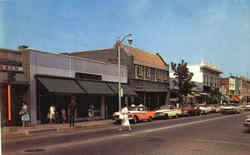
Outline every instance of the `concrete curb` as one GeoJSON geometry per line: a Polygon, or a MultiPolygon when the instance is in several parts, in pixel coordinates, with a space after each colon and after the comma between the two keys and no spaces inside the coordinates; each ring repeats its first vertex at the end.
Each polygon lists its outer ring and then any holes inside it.
{"type": "Polygon", "coordinates": [[[112,124],[111,122],[101,122],[103,123],[95,122],[97,123],[89,124],[76,124],[74,128],[70,128],[68,124],[66,124],[64,125],[45,128],[34,128],[36,127],[31,128],[27,127],[28,128],[8,128],[2,129],[2,137],[10,137],[21,136],[34,135],[43,133],[60,132],[68,132],[83,128],[89,129],[93,128],[100,127],[108,126],[112,124]]]}

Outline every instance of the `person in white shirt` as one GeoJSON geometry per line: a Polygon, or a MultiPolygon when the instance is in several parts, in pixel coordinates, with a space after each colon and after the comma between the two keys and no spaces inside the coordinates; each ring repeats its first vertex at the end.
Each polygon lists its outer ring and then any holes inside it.
{"type": "Polygon", "coordinates": [[[128,116],[128,110],[127,106],[126,106],[122,108],[121,111],[122,118],[121,122],[121,126],[120,130],[122,130],[124,128],[128,128],[129,132],[130,131],[132,130],[130,124],[128,116]]]}
{"type": "Polygon", "coordinates": [[[55,117],[56,109],[54,105],[53,104],[50,106],[49,113],[49,119],[50,123],[54,122],[55,121],[55,117]]]}

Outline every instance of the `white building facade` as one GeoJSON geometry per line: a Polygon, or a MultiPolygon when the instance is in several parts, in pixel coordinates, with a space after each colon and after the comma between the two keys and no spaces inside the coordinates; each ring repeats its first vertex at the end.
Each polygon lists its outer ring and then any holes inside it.
{"type": "Polygon", "coordinates": [[[216,66],[203,61],[202,60],[200,64],[191,65],[187,66],[189,70],[189,71],[193,73],[192,81],[204,84],[203,85],[203,91],[207,91],[208,88],[220,88],[220,74],[222,73],[219,67],[216,66]]]}

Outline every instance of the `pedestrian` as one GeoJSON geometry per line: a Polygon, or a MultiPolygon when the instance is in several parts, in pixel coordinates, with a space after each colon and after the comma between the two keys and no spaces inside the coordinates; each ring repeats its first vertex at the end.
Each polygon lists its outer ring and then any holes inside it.
{"type": "Polygon", "coordinates": [[[88,112],[89,120],[93,120],[94,114],[94,105],[90,104],[92,105],[89,105],[88,112]]]}
{"type": "Polygon", "coordinates": [[[20,116],[21,114],[22,126],[25,127],[26,127],[28,122],[29,120],[30,122],[30,117],[29,117],[27,104],[23,101],[22,102],[22,107],[19,113],[20,116]]]}
{"type": "Polygon", "coordinates": [[[130,124],[128,116],[128,109],[126,105],[125,107],[123,107],[120,114],[121,115],[120,119],[121,117],[121,125],[120,130],[123,130],[123,128],[128,128],[129,132],[130,131],[132,130],[130,124]]]}
{"type": "Polygon", "coordinates": [[[56,109],[54,105],[55,104],[51,104],[50,108],[49,109],[49,121],[50,123],[55,122],[55,119],[56,109]]]}
{"type": "Polygon", "coordinates": [[[61,111],[62,123],[66,123],[67,118],[66,117],[66,110],[63,108],[61,111]]]}
{"type": "Polygon", "coordinates": [[[71,99],[70,103],[68,107],[69,113],[69,119],[70,127],[74,128],[72,127],[74,127],[75,115],[76,105],[77,105],[76,101],[76,97],[74,96],[72,96],[71,99]]]}

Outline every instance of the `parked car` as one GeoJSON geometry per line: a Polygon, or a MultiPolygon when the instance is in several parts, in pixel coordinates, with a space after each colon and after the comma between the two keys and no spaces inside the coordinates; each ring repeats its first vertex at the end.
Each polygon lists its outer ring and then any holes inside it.
{"type": "Polygon", "coordinates": [[[216,105],[212,104],[214,105],[209,105],[210,109],[211,109],[210,113],[216,113],[216,105]]]}
{"type": "MultiPolygon", "coordinates": [[[[128,112],[129,121],[134,122],[132,123],[136,123],[140,121],[146,121],[144,120],[151,121],[155,118],[155,112],[153,111],[147,111],[145,106],[141,104],[137,106],[136,105],[132,105],[129,107],[128,108],[129,111],[128,112]]],[[[114,120],[119,123],[121,122],[120,116],[120,112],[115,112],[113,115],[113,120],[114,120]]]]}
{"type": "Polygon", "coordinates": [[[217,113],[221,111],[221,109],[219,105],[215,105],[215,112],[217,113]]]}
{"type": "Polygon", "coordinates": [[[181,116],[181,109],[177,109],[176,107],[168,105],[163,105],[165,106],[160,107],[160,109],[156,110],[155,113],[155,117],[158,118],[169,118],[181,116]]]}
{"type": "Polygon", "coordinates": [[[199,106],[193,105],[185,105],[185,106],[181,108],[182,114],[184,116],[189,116],[200,115],[201,111],[199,108],[199,106]]]}
{"type": "Polygon", "coordinates": [[[245,109],[246,111],[250,111],[250,104],[249,103],[245,105],[245,109]]]}
{"type": "Polygon", "coordinates": [[[243,121],[243,124],[246,128],[247,126],[250,130],[250,115],[248,115],[246,119],[243,121]]]}
{"type": "Polygon", "coordinates": [[[207,114],[211,112],[212,111],[211,107],[210,107],[207,105],[205,104],[201,104],[203,105],[199,105],[200,113],[201,114],[207,114]]]}
{"type": "Polygon", "coordinates": [[[221,106],[221,113],[224,114],[236,114],[241,112],[241,108],[237,105],[233,104],[229,104],[221,106]]]}

